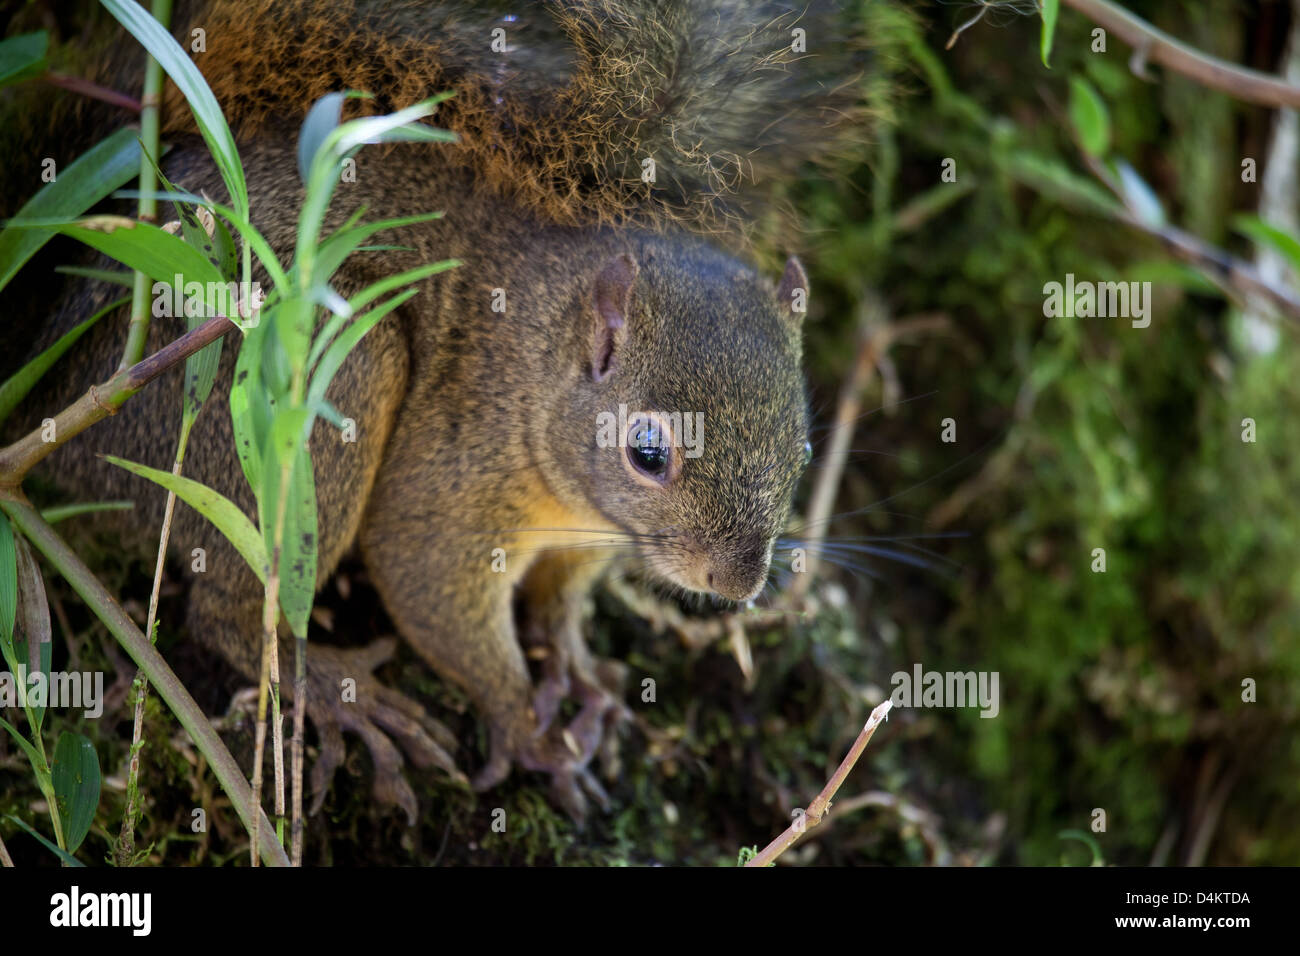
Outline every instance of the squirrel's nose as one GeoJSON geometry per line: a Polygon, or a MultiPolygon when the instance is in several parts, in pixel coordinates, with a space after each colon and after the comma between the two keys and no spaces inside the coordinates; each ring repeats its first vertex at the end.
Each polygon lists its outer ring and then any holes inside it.
{"type": "Polygon", "coordinates": [[[743,603],[757,596],[766,582],[770,561],[770,550],[767,541],[757,541],[745,547],[711,557],[708,564],[707,581],[709,590],[731,600],[743,603]]]}

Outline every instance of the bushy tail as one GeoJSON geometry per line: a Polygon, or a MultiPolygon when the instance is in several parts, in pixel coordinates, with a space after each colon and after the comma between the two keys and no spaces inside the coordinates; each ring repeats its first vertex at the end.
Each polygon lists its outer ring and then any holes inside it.
{"type": "MultiPolygon", "coordinates": [[[[793,167],[839,154],[863,132],[858,83],[865,53],[846,20],[829,0],[793,4],[739,0],[565,0],[507,5],[485,0],[370,2],[366,0],[213,0],[188,27],[203,27],[208,51],[195,58],[240,136],[271,121],[300,118],[318,97],[338,89],[362,89],[377,96],[365,109],[390,111],[449,88],[457,92],[432,121],[461,135],[461,143],[443,154],[542,216],[560,222],[677,221],[703,230],[728,229],[751,221],[793,167]]],[[[189,121],[184,105],[174,100],[166,111],[175,123],[189,121]]]]}

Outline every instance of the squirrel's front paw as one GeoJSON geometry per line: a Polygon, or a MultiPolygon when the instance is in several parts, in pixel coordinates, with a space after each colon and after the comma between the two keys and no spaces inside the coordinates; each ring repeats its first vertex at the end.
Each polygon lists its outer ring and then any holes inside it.
{"type": "Polygon", "coordinates": [[[347,730],[361,737],[371,754],[375,775],[373,791],[376,801],[403,808],[411,825],[416,824],[418,804],[414,793],[402,772],[402,751],[419,768],[435,766],[464,783],[465,779],[448,752],[456,747],[455,738],[445,727],[427,715],[420,705],[380,683],[370,672],[393,656],[395,641],[389,637],[362,648],[340,648],[313,644],[307,655],[308,687],[307,711],[319,737],[320,751],[312,769],[313,815],[321,808],[328,785],[346,755],[342,732],[347,730]]]}
{"type": "Polygon", "coordinates": [[[564,700],[574,700],[580,707],[578,714],[561,730],[561,738],[585,767],[598,752],[607,780],[617,776],[618,729],[631,718],[622,698],[627,667],[620,662],[592,657],[588,654],[570,655],[553,648],[543,660],[542,673],[534,694],[533,705],[537,721],[534,737],[540,737],[549,732],[564,700]]]}
{"type": "Polygon", "coordinates": [[[577,742],[570,728],[553,727],[540,736],[534,736],[520,748],[516,756],[518,763],[526,769],[550,774],[552,799],[581,827],[586,817],[588,796],[604,810],[609,810],[609,799],[603,787],[588,767],[594,747],[583,749],[577,742]]]}
{"type": "Polygon", "coordinates": [[[621,699],[625,666],[618,662],[601,660],[582,654],[580,663],[561,649],[545,657],[541,677],[533,693],[532,714],[523,719],[517,712],[501,716],[501,727],[493,726],[491,757],[474,781],[475,790],[488,790],[506,777],[512,764],[551,775],[553,799],[579,824],[585,819],[588,797],[604,809],[608,809],[608,795],[588,766],[597,755],[608,779],[614,779],[618,752],[618,729],[630,716],[621,699]],[[580,706],[577,715],[563,725],[555,720],[564,700],[573,700],[580,706]]]}

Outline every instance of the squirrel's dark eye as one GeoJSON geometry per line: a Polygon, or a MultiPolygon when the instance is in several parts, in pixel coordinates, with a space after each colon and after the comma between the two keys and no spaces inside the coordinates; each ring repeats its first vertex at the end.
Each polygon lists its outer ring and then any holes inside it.
{"type": "Polygon", "coordinates": [[[653,477],[660,477],[667,469],[670,459],[670,448],[664,437],[661,427],[653,421],[635,423],[629,431],[627,450],[628,456],[633,465],[641,471],[653,477]]]}
{"type": "Polygon", "coordinates": [[[813,448],[810,442],[805,442],[803,453],[803,462],[805,468],[811,463],[813,456],[813,448]]]}

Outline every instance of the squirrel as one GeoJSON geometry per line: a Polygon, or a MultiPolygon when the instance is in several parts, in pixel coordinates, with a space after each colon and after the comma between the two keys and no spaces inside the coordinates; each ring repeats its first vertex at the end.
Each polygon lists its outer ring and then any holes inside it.
{"type": "MultiPolygon", "coordinates": [[[[487,0],[381,3],[364,0],[215,0],[179,5],[172,30],[185,46],[202,29],[207,51],[193,55],[237,135],[255,222],[279,255],[291,254],[302,189],[295,171],[297,128],[317,97],[349,88],[374,94],[348,108],[385,113],[445,90],[456,91],[431,121],[458,134],[457,144],[391,144],[359,153],[354,178],[336,192],[327,228],[363,208],[373,219],[441,209],[442,219],[394,232],[396,247],[352,255],[332,281],[344,298],[379,278],[441,258],[464,264],[420,283],[421,292],[370,332],[345,362],[327,397],[357,428],[354,442],[320,421],[309,439],[319,499],[318,588],[354,546],[400,635],[438,675],[464,688],[489,732],[489,752],[471,782],[480,791],[500,783],[515,766],[550,775],[555,800],[577,819],[606,796],[591,767],[625,718],[621,664],[594,659],[582,636],[586,599],[613,561],[633,557],[668,586],[744,603],[761,592],[810,447],[800,339],[808,277],[792,256],[775,282],[744,261],[757,223],[783,223],[772,201],[799,165],[837,155],[855,124],[852,62],[803,53],[799,32],[835,9],[737,0],[571,0],[510,7],[487,0]]],[[[312,774],[316,810],[344,754],[343,731],[360,735],[374,760],[374,796],[416,818],[417,800],[402,772],[404,760],[458,774],[454,738],[420,707],[371,676],[394,649],[391,639],[360,648],[309,646],[307,711],[320,743],[312,774]],[[355,703],[340,698],[342,679],[356,680],[355,703]]],[[[51,481],[68,492],[137,500],[132,522],[156,535],[165,496],[155,487],[100,460],[101,452],[169,468],[180,423],[182,371],[177,367],[42,465],[51,481]]],[[[199,514],[178,503],[170,541],[179,553],[206,548],[207,571],[191,575],[186,627],[251,679],[260,672],[262,587],[234,550],[199,514]]],[[[126,328],[109,316],[78,342],[5,426],[12,437],[66,405],[116,368],[126,328]]],[[[235,341],[225,346],[216,385],[193,431],[183,471],[253,513],[255,504],[236,460],[228,405],[235,341]]],[[[189,191],[225,199],[221,181],[177,91],[164,94],[165,175],[189,191]]],[[[30,355],[112,298],[104,284],[70,279],[30,355]]],[[[26,268],[46,284],[33,301],[48,310],[51,267],[71,252],[54,243],[26,268]]],[[[137,46],[131,60],[103,66],[100,76],[129,89],[143,59],[137,46]]],[[[147,348],[152,352],[184,331],[174,321],[154,319],[147,348]]],[[[281,638],[282,667],[292,668],[292,642],[281,638]]]]}

